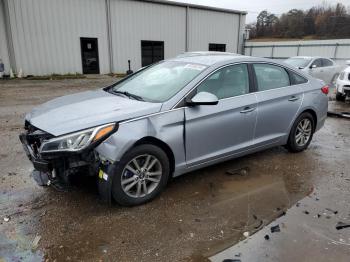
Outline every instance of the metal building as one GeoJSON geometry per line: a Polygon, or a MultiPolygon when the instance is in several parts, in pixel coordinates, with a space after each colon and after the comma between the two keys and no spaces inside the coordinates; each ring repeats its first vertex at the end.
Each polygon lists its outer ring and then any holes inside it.
{"type": "Polygon", "coordinates": [[[131,65],[133,70],[160,60],[175,56],[186,51],[204,51],[208,50],[234,52],[241,53],[242,49],[246,12],[158,0],[149,0],[145,1],[135,0],[0,0],[0,58],[4,62],[6,73],[11,67],[15,73],[22,69],[24,75],[40,75],[76,73],[125,73],[128,68],[128,60],[131,60],[131,65]]]}

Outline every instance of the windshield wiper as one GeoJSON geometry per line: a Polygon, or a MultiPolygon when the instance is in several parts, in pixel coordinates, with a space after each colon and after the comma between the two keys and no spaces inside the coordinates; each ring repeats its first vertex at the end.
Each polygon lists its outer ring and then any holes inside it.
{"type": "Polygon", "coordinates": [[[126,91],[120,91],[111,89],[111,93],[116,94],[121,94],[130,98],[132,98],[139,101],[144,101],[144,99],[140,96],[130,93],[126,91]]]}

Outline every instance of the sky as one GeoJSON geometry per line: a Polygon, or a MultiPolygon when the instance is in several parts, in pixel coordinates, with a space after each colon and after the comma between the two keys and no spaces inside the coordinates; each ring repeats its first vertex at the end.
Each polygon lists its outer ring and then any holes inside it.
{"type": "MultiPolygon", "coordinates": [[[[231,9],[246,11],[248,12],[247,19],[246,23],[250,23],[256,21],[256,17],[262,10],[266,10],[279,16],[282,13],[287,12],[291,9],[295,8],[304,10],[310,8],[310,7],[319,5],[325,2],[324,0],[245,0],[199,0],[170,0],[173,1],[182,2],[195,4],[212,6],[217,7],[231,9]]],[[[335,4],[339,2],[346,6],[346,7],[350,7],[350,0],[327,0],[326,3],[331,4],[335,4]]]]}

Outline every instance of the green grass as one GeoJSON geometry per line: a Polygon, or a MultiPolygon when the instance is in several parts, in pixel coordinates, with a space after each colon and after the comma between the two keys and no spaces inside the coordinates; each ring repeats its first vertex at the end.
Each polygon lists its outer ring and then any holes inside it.
{"type": "Polygon", "coordinates": [[[74,74],[54,74],[42,76],[29,76],[22,79],[35,80],[56,80],[73,79],[81,79],[86,78],[86,76],[78,73],[74,74]]]}

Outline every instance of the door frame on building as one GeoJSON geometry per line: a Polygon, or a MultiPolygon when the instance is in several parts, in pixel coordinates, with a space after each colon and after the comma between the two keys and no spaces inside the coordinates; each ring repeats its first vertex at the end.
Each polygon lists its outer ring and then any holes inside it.
{"type": "Polygon", "coordinates": [[[98,38],[88,37],[80,37],[81,58],[82,66],[82,73],[85,74],[100,74],[100,70],[99,55],[98,42],[98,38]],[[88,68],[87,69],[85,65],[84,67],[84,61],[83,48],[83,44],[87,42],[86,41],[94,42],[94,43],[96,47],[95,54],[96,52],[96,60],[97,64],[96,69],[92,70],[88,68]]]}

